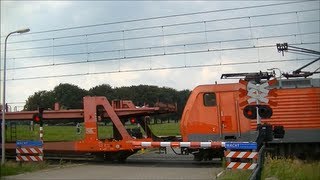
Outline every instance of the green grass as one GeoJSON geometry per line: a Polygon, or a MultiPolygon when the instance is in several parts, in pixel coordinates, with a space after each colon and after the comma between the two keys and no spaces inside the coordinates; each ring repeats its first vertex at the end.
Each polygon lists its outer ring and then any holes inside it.
{"type": "Polygon", "coordinates": [[[175,136],[180,135],[180,130],[179,123],[165,123],[161,124],[156,124],[150,125],[150,127],[153,133],[158,136],[175,136]]]}
{"type": "Polygon", "coordinates": [[[225,180],[244,180],[249,179],[250,176],[252,171],[242,170],[226,170],[223,176],[220,178],[218,179],[225,180]]]}
{"type": "MultiPolygon", "coordinates": [[[[76,130],[75,126],[44,126],[44,140],[47,141],[70,141],[83,139],[84,135],[83,131],[84,129],[82,127],[82,132],[79,136],[76,132],[76,130]]],[[[17,125],[17,129],[16,138],[18,140],[38,140],[39,138],[39,126],[37,125],[34,126],[34,131],[30,131],[29,126],[27,125],[17,125]]],[[[6,137],[7,141],[11,141],[11,132],[10,128],[8,128],[6,132],[6,137]]],[[[13,137],[12,141],[16,141],[13,137]]]]}
{"type": "MultiPolygon", "coordinates": [[[[71,141],[80,140],[84,138],[84,125],[81,126],[81,133],[77,134],[75,126],[55,126],[49,125],[51,126],[44,126],[44,141],[71,141]]],[[[39,125],[34,125],[34,131],[30,131],[29,126],[27,125],[17,125],[16,140],[13,136],[11,139],[11,131],[10,127],[7,128],[6,133],[6,141],[25,140],[39,140],[39,125]]],[[[153,131],[155,135],[160,136],[175,136],[180,134],[179,123],[165,123],[161,124],[154,124],[150,125],[151,130],[153,131]]],[[[102,124],[98,124],[98,138],[101,139],[112,138],[113,134],[113,129],[110,124],[106,126],[102,124]]],[[[128,124],[124,127],[129,128],[137,127],[137,125],[128,124]]],[[[143,132],[142,127],[141,130],[143,132]]]]}
{"type": "MultiPolygon", "coordinates": [[[[289,179],[296,180],[307,180],[320,179],[320,163],[319,161],[311,162],[307,162],[295,159],[272,158],[268,157],[265,162],[264,165],[262,173],[262,179],[274,177],[280,180],[285,180],[289,179]]],[[[248,179],[253,171],[245,170],[226,170],[225,174],[219,179],[228,180],[233,180],[248,179]]]]}
{"type": "Polygon", "coordinates": [[[279,159],[275,158],[273,159],[269,157],[266,160],[262,175],[263,178],[270,177],[276,177],[280,180],[284,179],[288,179],[307,180],[320,179],[320,161],[311,162],[307,162],[295,159],[279,159]]]}
{"type": "Polygon", "coordinates": [[[20,174],[26,172],[30,172],[43,169],[48,168],[49,164],[44,162],[27,162],[21,163],[12,161],[8,161],[4,164],[6,165],[1,165],[0,176],[0,177],[5,176],[20,174]]]}

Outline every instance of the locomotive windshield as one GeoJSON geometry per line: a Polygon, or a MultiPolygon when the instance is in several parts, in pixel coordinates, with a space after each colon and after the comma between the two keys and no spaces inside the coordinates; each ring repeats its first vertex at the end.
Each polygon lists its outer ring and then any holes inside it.
{"type": "Polygon", "coordinates": [[[203,97],[204,105],[205,106],[216,106],[216,94],[214,93],[205,93],[203,97]]]}

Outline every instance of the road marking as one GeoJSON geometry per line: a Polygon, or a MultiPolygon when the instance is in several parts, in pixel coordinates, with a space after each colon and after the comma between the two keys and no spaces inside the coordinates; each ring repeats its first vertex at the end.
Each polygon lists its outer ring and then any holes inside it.
{"type": "Polygon", "coordinates": [[[219,178],[225,171],[226,170],[222,170],[221,172],[217,174],[217,178],[219,178]]]}

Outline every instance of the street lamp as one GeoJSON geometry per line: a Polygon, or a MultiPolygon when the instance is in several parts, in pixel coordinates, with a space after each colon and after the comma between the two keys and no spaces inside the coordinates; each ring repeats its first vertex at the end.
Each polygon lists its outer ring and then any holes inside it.
{"type": "Polygon", "coordinates": [[[30,29],[28,27],[27,29],[23,29],[12,32],[7,35],[5,39],[4,57],[3,70],[3,94],[2,111],[2,124],[1,128],[2,132],[2,143],[1,141],[2,147],[2,153],[1,164],[2,166],[5,162],[5,117],[6,103],[5,99],[6,87],[6,55],[7,41],[8,37],[12,34],[18,33],[20,34],[25,33],[30,31],[30,29]]]}

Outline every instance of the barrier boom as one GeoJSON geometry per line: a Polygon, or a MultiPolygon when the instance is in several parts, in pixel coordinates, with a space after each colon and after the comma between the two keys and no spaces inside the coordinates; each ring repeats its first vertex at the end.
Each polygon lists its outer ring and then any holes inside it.
{"type": "Polygon", "coordinates": [[[222,142],[218,141],[206,142],[148,142],[136,141],[132,141],[131,143],[134,147],[145,148],[150,148],[169,147],[180,147],[199,148],[210,148],[214,149],[217,148],[236,149],[257,149],[257,145],[256,142],[222,142]]]}

